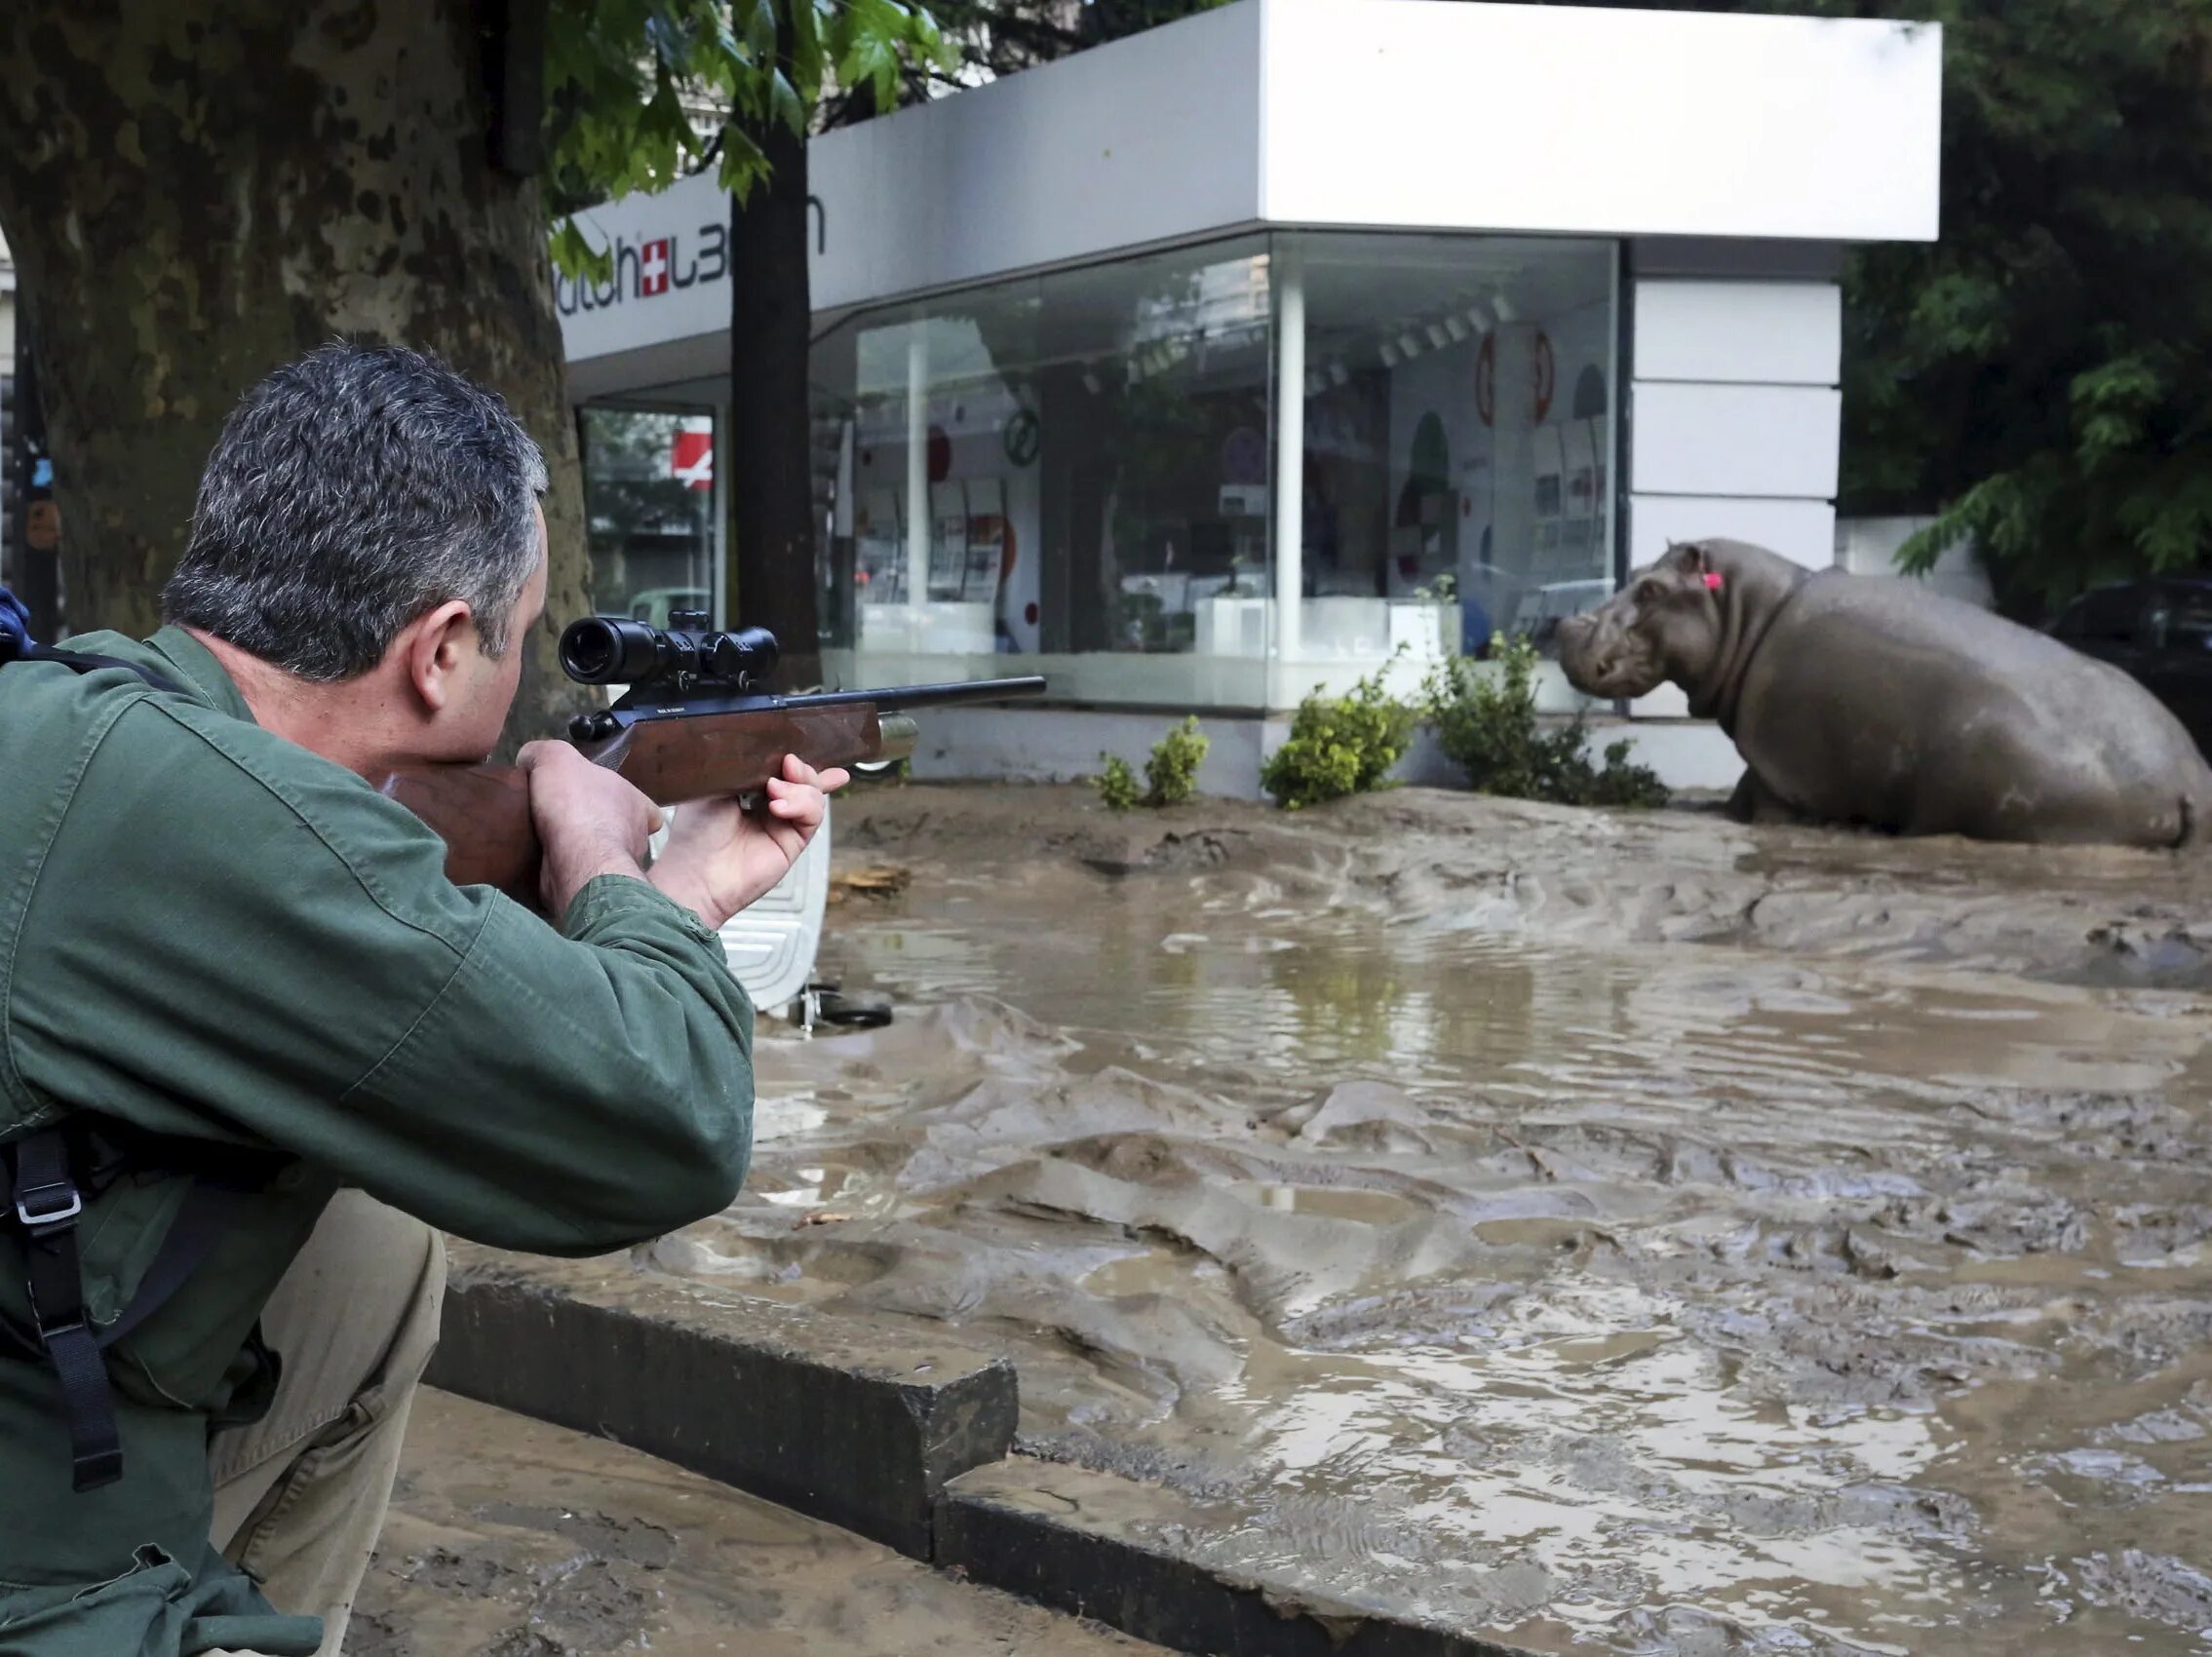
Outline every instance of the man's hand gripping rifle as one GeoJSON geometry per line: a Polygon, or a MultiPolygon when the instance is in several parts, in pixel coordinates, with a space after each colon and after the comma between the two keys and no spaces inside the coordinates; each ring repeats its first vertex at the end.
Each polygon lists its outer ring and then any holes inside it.
{"type": "MultiPolygon", "coordinates": [[[[951,703],[1001,701],[1043,691],[1044,678],[1029,676],[782,696],[763,688],[778,660],[778,641],[764,629],[708,632],[703,613],[678,611],[668,632],[624,617],[597,616],[574,622],[562,635],[559,653],[564,673],[581,683],[629,687],[611,707],[575,715],[568,737],[593,762],[611,767],[659,805],[757,791],[792,753],[816,768],[890,763],[912,752],[918,729],[905,710],[951,703]]],[[[417,766],[394,771],[377,782],[381,792],[409,808],[447,842],[447,876],[457,884],[488,883],[535,906],[540,854],[524,774],[513,766],[417,766]]]]}

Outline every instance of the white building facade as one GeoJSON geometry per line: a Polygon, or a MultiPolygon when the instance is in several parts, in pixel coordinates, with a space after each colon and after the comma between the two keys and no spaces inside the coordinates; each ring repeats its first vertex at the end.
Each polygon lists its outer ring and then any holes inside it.
{"type": "MultiPolygon", "coordinates": [[[[1301,695],[1383,669],[1406,691],[1438,657],[1587,604],[1675,538],[1738,535],[1819,568],[1836,562],[1842,253],[1848,244],[1936,236],[1941,41],[1934,25],[1398,0],[1244,0],[1123,42],[814,140],[813,391],[821,590],[830,668],[847,684],[1042,672],[1051,706],[944,712],[930,719],[919,773],[1060,777],[1094,768],[1101,748],[1139,757],[1171,714],[1198,712],[1216,742],[1201,786],[1247,794],[1301,695]]],[[[585,446],[601,605],[654,617],[699,603],[728,618],[715,484],[728,360],[727,201],[703,177],[588,214],[586,228],[617,252],[611,285],[557,285],[585,446]]],[[[1678,786],[1727,787],[1733,752],[1663,693],[1625,713],[1638,747],[1678,786]]]]}

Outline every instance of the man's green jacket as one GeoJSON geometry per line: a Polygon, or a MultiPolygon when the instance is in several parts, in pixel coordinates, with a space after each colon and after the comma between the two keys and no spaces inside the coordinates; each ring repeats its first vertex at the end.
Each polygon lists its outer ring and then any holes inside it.
{"type": "MultiPolygon", "coordinates": [[[[352,773],[260,728],[211,651],[173,627],[142,643],[107,634],[71,639],[70,648],[143,664],[177,685],[167,694],[134,674],[21,661],[0,668],[0,1138],[84,1111],[159,1136],[238,1147],[257,1189],[175,1297],[109,1350],[126,1467],[121,1483],[77,1494],[55,1372],[0,1346],[0,1657],[166,1657],[218,1647],[311,1651],[314,1624],[278,1616],[211,1548],[210,1431],[262,1413],[273,1377],[253,1325],[333,1190],[354,1185],[444,1230],[488,1245],[562,1255],[605,1252],[719,1210],[736,1191],[751,1148],[753,1012],[708,926],[641,880],[604,875],[581,891],[558,930],[491,889],[448,884],[441,840],[352,773]]],[[[92,1319],[108,1323],[129,1300],[188,1186],[175,1177],[118,1179],[89,1205],[80,1230],[92,1319]]],[[[13,1225],[0,1227],[0,1317],[27,1326],[21,1245],[13,1225]]]]}

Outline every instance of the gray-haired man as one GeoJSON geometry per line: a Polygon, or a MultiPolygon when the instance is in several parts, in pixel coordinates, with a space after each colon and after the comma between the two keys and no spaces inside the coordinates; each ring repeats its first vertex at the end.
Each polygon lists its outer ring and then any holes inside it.
{"type": "Polygon", "coordinates": [[[845,780],[791,760],[757,819],[728,803],[686,811],[648,872],[642,851],[658,813],[627,784],[558,743],[524,750],[553,926],[488,889],[451,886],[437,837],[361,780],[396,764],[482,758],[495,742],[517,686],[520,640],[544,607],[543,461],[501,402],[431,360],[400,350],[330,346],[268,377],[234,412],[205,471],[189,547],[165,596],[171,624],[144,642],[98,635],[69,644],[118,664],[87,672],[36,659],[0,668],[0,1133],[19,1219],[0,1231],[0,1657],[334,1652],[386,1505],[411,1391],[433,1345],[444,1260],[434,1226],[502,1247],[577,1255],[613,1250],[720,1209],[741,1180],[750,1146],[752,1009],[724,967],[715,929],[777,881],[821,823],[824,794],[845,780]]]}

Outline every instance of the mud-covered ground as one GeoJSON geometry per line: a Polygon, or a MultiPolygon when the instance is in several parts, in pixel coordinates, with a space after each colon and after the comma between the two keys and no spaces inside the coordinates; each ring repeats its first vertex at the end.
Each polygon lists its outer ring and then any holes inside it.
{"type": "Polygon", "coordinates": [[[620,1446],[426,1389],[416,1404],[396,1499],[345,1640],[346,1657],[604,1657],[645,1651],[703,1657],[721,1652],[767,1657],[1161,1657],[1158,1648],[931,1571],[877,1545],[620,1446]]]}
{"type": "Polygon", "coordinates": [[[1605,816],[1407,790],[1295,817],[1225,803],[1114,820],[1078,790],[905,788],[840,805],[838,867],[906,866],[906,890],[835,908],[822,975],[895,998],[891,1028],[808,1040],[763,1026],[757,1173],[729,1214],[655,1246],[647,1263],[742,1292],[876,1318],[942,1320],[1004,1346],[1023,1376],[1025,1448],[1174,1486],[1221,1519],[1169,1539],[1222,1570],[1417,1613],[1538,1651],[1731,1654],[2212,1652],[2212,861],[1747,830],[1699,813],[1605,816]]]}

